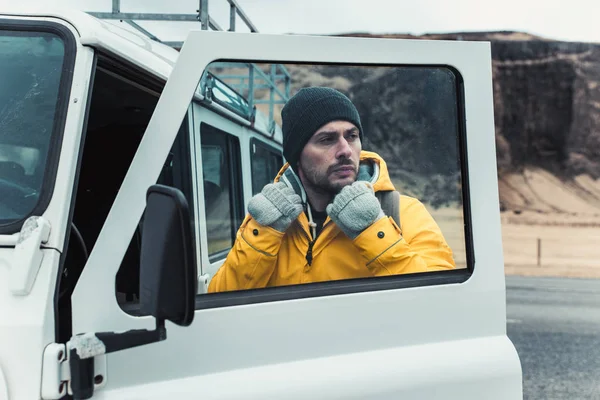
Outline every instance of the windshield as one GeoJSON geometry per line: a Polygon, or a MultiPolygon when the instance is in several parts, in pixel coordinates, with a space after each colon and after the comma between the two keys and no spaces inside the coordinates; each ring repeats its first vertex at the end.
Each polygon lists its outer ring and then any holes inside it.
{"type": "Polygon", "coordinates": [[[0,30],[0,226],[10,224],[23,219],[33,211],[38,202],[44,180],[47,159],[54,128],[65,49],[63,39],[51,33],[0,30]]]}

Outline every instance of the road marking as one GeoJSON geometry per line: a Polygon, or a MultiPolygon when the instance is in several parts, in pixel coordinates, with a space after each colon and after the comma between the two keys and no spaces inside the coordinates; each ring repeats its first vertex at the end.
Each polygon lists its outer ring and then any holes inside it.
{"type": "Polygon", "coordinates": [[[518,324],[522,323],[522,321],[517,319],[507,319],[507,323],[510,324],[518,324]]]}

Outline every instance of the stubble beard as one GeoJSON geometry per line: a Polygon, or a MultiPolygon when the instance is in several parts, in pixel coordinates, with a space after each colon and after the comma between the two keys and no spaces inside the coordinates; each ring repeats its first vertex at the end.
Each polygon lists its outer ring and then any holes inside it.
{"type": "Polygon", "coordinates": [[[358,166],[355,165],[349,160],[345,162],[341,162],[329,168],[324,172],[319,171],[317,167],[304,166],[299,163],[300,168],[302,168],[305,177],[312,190],[323,195],[335,196],[346,186],[352,184],[357,179],[358,171],[358,166]],[[354,169],[354,176],[352,180],[348,180],[332,182],[330,180],[330,176],[334,173],[332,170],[343,165],[353,165],[354,169]]]}

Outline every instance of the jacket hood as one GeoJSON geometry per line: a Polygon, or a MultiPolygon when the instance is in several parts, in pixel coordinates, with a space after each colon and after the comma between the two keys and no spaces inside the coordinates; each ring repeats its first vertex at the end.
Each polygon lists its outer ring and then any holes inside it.
{"type": "MultiPolygon", "coordinates": [[[[390,178],[386,163],[377,153],[366,151],[361,151],[357,180],[368,181],[372,183],[374,191],[389,190],[395,190],[394,186],[390,178]]],[[[276,182],[283,180],[291,186],[301,195],[303,202],[306,202],[306,196],[299,178],[289,166],[289,163],[285,163],[273,181],[276,182]]]]}

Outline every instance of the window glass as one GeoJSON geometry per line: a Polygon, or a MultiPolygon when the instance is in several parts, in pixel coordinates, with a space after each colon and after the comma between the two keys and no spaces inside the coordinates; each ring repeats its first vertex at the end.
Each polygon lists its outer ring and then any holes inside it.
{"type": "Polygon", "coordinates": [[[52,136],[54,128],[65,54],[65,46],[63,40],[56,35],[50,33],[11,31],[0,30],[0,111],[0,225],[8,224],[22,219],[34,210],[40,196],[52,136]]]}
{"type": "MultiPolygon", "coordinates": [[[[261,192],[266,184],[272,182],[282,166],[282,128],[285,124],[281,111],[290,98],[304,90],[304,104],[288,109],[287,135],[294,145],[311,146],[302,148],[295,174],[285,175],[286,181],[300,183],[295,189],[302,199],[306,199],[299,217],[281,228],[279,215],[290,207],[276,194],[259,208],[263,217],[253,217],[242,231],[240,246],[235,246],[236,255],[229,258],[211,278],[209,293],[214,293],[352,279],[354,284],[364,278],[381,278],[408,274],[466,269],[472,265],[470,245],[466,240],[470,231],[465,185],[466,161],[463,157],[464,117],[462,98],[462,78],[458,72],[446,66],[367,66],[287,64],[274,67],[270,64],[219,64],[222,79],[230,89],[245,97],[256,112],[250,123],[265,134],[265,140],[239,138],[249,141],[251,158],[250,166],[253,197],[261,192]],[[362,215],[371,215],[366,202],[346,208],[340,204],[344,188],[356,180],[369,181],[375,189],[381,211],[390,218],[369,220],[365,226],[361,221],[362,215]],[[346,128],[319,126],[321,116],[328,112],[337,113],[332,122],[341,122],[346,128]],[[330,104],[313,91],[324,87],[337,90],[336,101],[330,104]],[[343,145],[340,151],[328,151],[339,143],[351,141],[352,155],[339,156],[348,150],[343,145]],[[333,209],[352,210],[342,219],[325,208],[328,204],[333,209]],[[396,191],[400,195],[390,200],[384,192],[396,191]],[[323,128],[323,139],[313,140],[323,128]],[[349,165],[353,167],[352,171],[341,171],[349,165]],[[280,143],[266,145],[267,139],[280,143]]],[[[220,197],[212,207],[219,208],[219,212],[207,206],[207,221],[210,253],[230,249],[235,239],[230,211],[232,200],[227,190],[231,176],[242,176],[229,168],[236,162],[224,162],[228,149],[225,134],[217,135],[213,129],[211,142],[202,141],[205,166],[205,181],[210,178],[217,187],[204,192],[220,197]]]]}
{"type": "Polygon", "coordinates": [[[206,227],[208,239],[208,252],[212,259],[231,249],[235,237],[235,233],[242,219],[241,192],[240,188],[241,172],[239,161],[239,142],[238,138],[202,122],[200,130],[203,174],[204,197],[206,217],[206,227]]]}
{"type": "Polygon", "coordinates": [[[254,138],[251,142],[252,183],[252,187],[253,195],[261,191],[265,185],[272,182],[283,164],[283,160],[280,149],[279,151],[254,138]]]}

